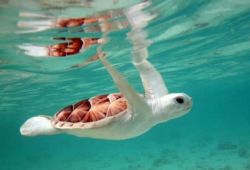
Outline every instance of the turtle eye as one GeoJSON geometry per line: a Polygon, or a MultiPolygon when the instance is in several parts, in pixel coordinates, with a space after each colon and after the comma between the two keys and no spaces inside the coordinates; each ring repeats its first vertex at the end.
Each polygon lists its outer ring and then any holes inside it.
{"type": "Polygon", "coordinates": [[[174,100],[179,104],[183,104],[184,102],[184,98],[182,97],[178,97],[174,100]]]}

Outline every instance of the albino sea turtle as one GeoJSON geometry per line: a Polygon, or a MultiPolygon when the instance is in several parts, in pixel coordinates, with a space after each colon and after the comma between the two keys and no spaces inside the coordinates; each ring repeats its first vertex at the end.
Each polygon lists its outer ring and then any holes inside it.
{"type": "Polygon", "coordinates": [[[27,136],[31,136],[64,133],[75,135],[81,137],[86,137],[117,140],[121,139],[125,139],[137,136],[145,132],[157,124],[183,115],[191,109],[192,103],[191,97],[183,93],[169,93],[163,81],[161,76],[149,62],[145,59],[139,63],[134,63],[140,74],[145,90],[145,95],[139,95],[134,90],[122,76],[107,62],[105,58],[101,58],[101,60],[117,85],[121,92],[93,97],[87,100],[83,100],[75,104],[69,106],[56,113],[54,117],[44,116],[38,116],[28,119],[22,126],[20,130],[21,134],[27,136]]]}
{"type": "Polygon", "coordinates": [[[132,60],[140,75],[143,85],[145,91],[144,95],[139,94],[133,89],[122,75],[110,65],[104,57],[99,58],[111,76],[121,93],[116,93],[105,95],[96,96],[69,106],[56,113],[54,117],[44,116],[36,116],[29,119],[24,123],[20,129],[21,135],[30,136],[65,133],[82,137],[86,137],[103,139],[118,140],[131,138],[142,134],[157,124],[182,116],[190,110],[192,106],[192,98],[183,93],[169,93],[169,92],[160,74],[147,59],[148,53],[145,44],[145,35],[140,33],[140,27],[136,26],[136,28],[130,33],[129,37],[132,41],[134,46],[134,53],[132,56],[132,60]]]}

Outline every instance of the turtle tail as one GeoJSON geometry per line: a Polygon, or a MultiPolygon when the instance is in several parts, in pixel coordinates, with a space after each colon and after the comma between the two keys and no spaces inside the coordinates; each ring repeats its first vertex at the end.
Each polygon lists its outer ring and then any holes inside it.
{"type": "Polygon", "coordinates": [[[60,133],[60,131],[52,126],[51,121],[51,117],[45,116],[34,116],[36,117],[32,117],[27,120],[26,121],[21,127],[20,130],[21,135],[28,136],[46,135],[51,135],[55,134],[60,133]]]}

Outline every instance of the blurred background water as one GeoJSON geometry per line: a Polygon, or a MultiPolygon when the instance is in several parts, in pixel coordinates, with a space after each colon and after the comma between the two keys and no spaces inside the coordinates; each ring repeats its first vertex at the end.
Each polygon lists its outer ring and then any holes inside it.
{"type": "Polygon", "coordinates": [[[100,62],[96,61],[86,62],[95,55],[100,44],[95,44],[73,55],[59,56],[50,56],[43,53],[38,56],[39,49],[32,51],[30,47],[37,46],[40,50],[74,37],[89,38],[102,38],[104,32],[100,24],[107,24],[109,29],[108,40],[102,47],[107,54],[109,60],[129,81],[139,92],[143,92],[138,74],[131,63],[131,43],[125,38],[130,29],[122,10],[140,2],[135,0],[120,1],[116,0],[99,1],[85,0],[68,0],[58,1],[46,0],[30,1],[0,0],[0,97],[1,128],[0,149],[0,169],[7,170],[52,170],[56,169],[89,170],[103,169],[112,170],[140,169],[151,170],[250,170],[250,66],[250,0],[189,0],[169,0],[165,1],[153,0],[151,5],[144,11],[157,15],[145,29],[152,44],[149,48],[150,60],[162,74],[171,92],[184,92],[193,97],[194,105],[192,111],[183,117],[157,126],[147,133],[137,138],[121,141],[109,141],[75,137],[66,135],[46,136],[32,138],[22,137],[19,132],[20,125],[28,118],[38,114],[52,115],[59,109],[82,99],[99,94],[117,92],[116,87],[100,62]],[[57,27],[54,23],[62,18],[101,17],[108,16],[105,21],[91,23],[86,25],[66,27],[57,27]],[[65,37],[61,39],[56,37],[65,37]]]}

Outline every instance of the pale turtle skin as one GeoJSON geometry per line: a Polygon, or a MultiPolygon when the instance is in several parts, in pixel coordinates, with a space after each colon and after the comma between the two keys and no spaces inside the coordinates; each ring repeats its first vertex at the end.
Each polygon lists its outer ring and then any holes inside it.
{"type": "Polygon", "coordinates": [[[120,140],[132,138],[143,134],[154,126],[158,124],[184,115],[192,109],[192,101],[191,97],[183,93],[169,93],[169,92],[160,74],[147,59],[148,55],[145,38],[146,34],[140,29],[143,28],[131,22],[131,17],[138,16],[138,10],[132,9],[125,12],[126,15],[133,28],[128,37],[130,39],[134,46],[132,58],[132,62],[138,71],[146,94],[138,94],[125,79],[104,57],[100,57],[100,60],[111,76],[114,82],[120,91],[120,93],[116,93],[105,95],[96,96],[86,100],[81,101],[65,108],[56,113],[54,117],[44,116],[36,116],[29,119],[21,126],[20,130],[21,134],[26,136],[49,135],[64,133],[81,137],[85,137],[110,140],[120,140]]]}

